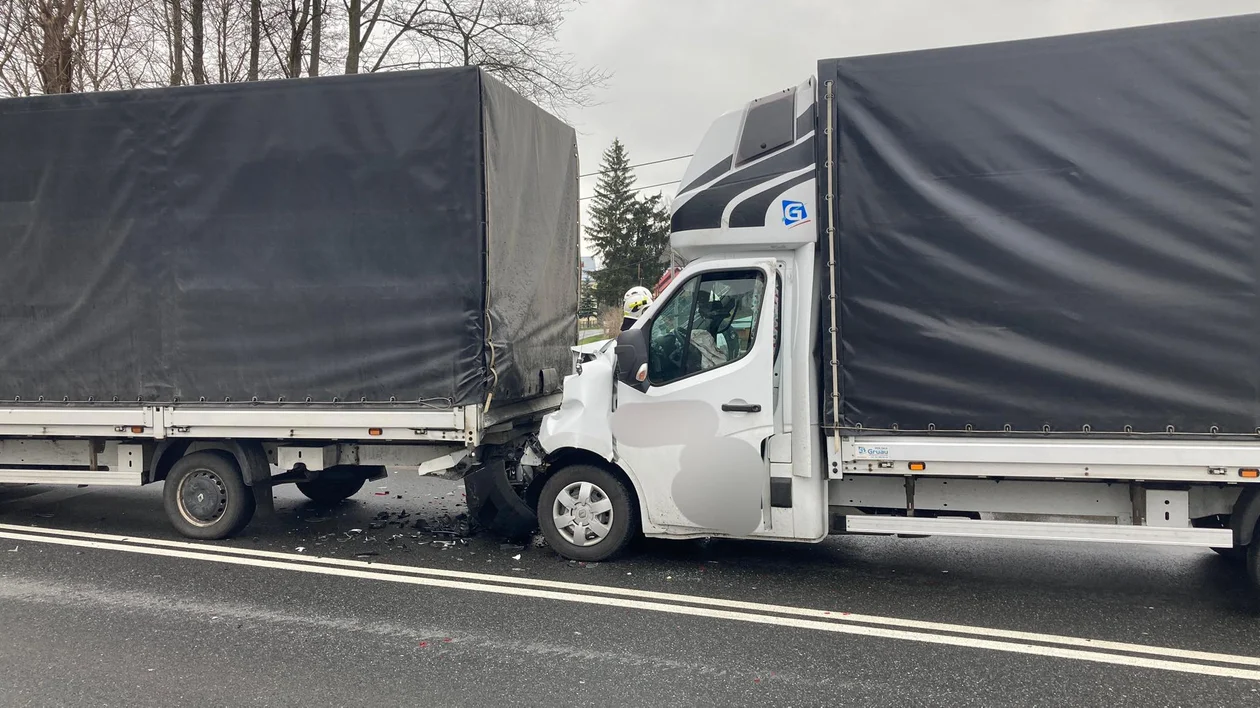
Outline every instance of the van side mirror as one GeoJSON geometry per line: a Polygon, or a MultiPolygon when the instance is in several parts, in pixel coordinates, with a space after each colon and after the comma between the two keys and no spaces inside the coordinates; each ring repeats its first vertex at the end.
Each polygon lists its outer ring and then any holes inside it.
{"type": "Polygon", "coordinates": [[[646,372],[648,360],[648,327],[639,328],[623,331],[618,335],[614,352],[616,356],[617,366],[616,376],[619,381],[640,391],[646,391],[648,387],[646,372]]]}

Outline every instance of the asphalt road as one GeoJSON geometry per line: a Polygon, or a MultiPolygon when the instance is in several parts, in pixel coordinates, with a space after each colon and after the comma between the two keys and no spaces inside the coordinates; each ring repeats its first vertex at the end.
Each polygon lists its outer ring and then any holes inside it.
{"type": "Polygon", "coordinates": [[[649,705],[763,706],[880,705],[1260,706],[1260,603],[1236,570],[1207,550],[841,536],[818,545],[643,541],[626,560],[597,564],[569,563],[546,548],[505,546],[498,538],[457,536],[462,488],[457,482],[395,478],[372,483],[350,502],[328,511],[306,503],[292,487],[278,490],[277,515],[229,542],[190,544],[167,528],[158,487],[140,489],[0,488],[0,589],[0,706],[142,706],[649,705]]]}

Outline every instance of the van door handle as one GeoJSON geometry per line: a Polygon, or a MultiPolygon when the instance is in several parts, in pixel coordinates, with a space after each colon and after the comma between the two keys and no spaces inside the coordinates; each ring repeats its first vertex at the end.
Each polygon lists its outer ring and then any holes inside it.
{"type": "Polygon", "coordinates": [[[732,402],[721,405],[722,410],[726,412],[742,412],[753,413],[760,412],[762,409],[761,405],[757,404],[737,403],[732,402]]]}

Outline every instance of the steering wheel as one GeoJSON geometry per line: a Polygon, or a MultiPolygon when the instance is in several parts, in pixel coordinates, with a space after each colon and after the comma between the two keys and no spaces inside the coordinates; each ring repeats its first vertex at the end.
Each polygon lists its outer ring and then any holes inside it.
{"type": "Polygon", "coordinates": [[[684,370],[684,360],[685,354],[684,347],[685,339],[679,329],[674,329],[658,338],[653,338],[650,345],[654,355],[668,364],[673,371],[666,378],[672,378],[684,370]]]}

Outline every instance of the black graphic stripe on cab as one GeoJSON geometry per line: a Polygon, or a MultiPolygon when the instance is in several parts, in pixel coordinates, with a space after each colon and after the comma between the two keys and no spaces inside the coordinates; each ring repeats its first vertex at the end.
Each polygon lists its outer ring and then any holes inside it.
{"type": "Polygon", "coordinates": [[[722,214],[729,203],[744,192],[776,177],[803,169],[813,164],[815,156],[813,140],[807,140],[773,156],[735,172],[702,191],[698,192],[675,212],[671,221],[671,228],[673,232],[720,227],[722,214]]]}
{"type": "Polygon", "coordinates": [[[680,195],[691,191],[697,187],[717,178],[730,170],[733,154],[727,156],[681,189],[679,193],[680,195]]]}
{"type": "Polygon", "coordinates": [[[812,179],[815,174],[814,170],[809,170],[783,183],[777,184],[740,202],[732,212],[729,224],[732,228],[762,227],[766,225],[766,214],[772,203],[781,195],[793,188],[812,179]]]}

